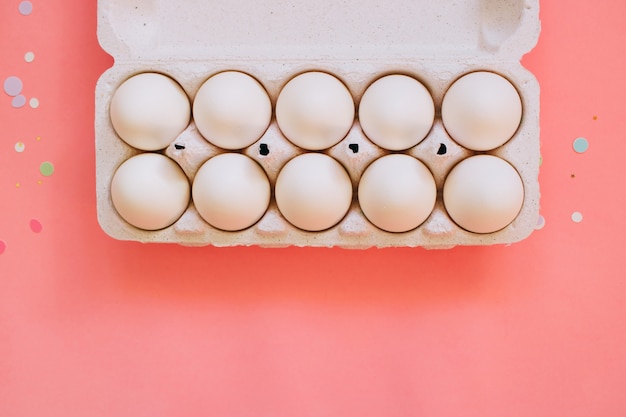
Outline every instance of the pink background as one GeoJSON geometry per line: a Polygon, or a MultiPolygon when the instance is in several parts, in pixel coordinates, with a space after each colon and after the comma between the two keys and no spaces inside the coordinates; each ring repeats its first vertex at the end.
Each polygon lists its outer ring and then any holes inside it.
{"type": "Polygon", "coordinates": [[[18,75],[24,83],[23,95],[40,99],[40,107],[12,108],[10,96],[0,91],[0,416],[242,416],[626,416],[626,257],[623,253],[626,197],[620,159],[626,154],[626,81],[626,4],[621,0],[542,2],[542,34],[538,45],[523,61],[541,83],[542,214],[547,224],[525,241],[508,247],[472,247],[441,251],[398,249],[352,251],[335,249],[185,248],[173,245],[149,245],[111,240],[98,227],[95,208],[94,85],[99,76],[113,61],[99,48],[96,37],[96,1],[33,0],[33,13],[25,17],[18,12],[19,0],[0,1],[0,81],[18,75]],[[580,135],[589,139],[590,149],[581,155],[573,152],[572,141],[580,135]],[[38,170],[44,160],[54,163],[54,174],[45,178],[38,170]],[[576,210],[584,215],[582,223],[574,223],[570,216],[576,210]],[[32,64],[23,59],[27,50],[36,53],[32,64]],[[15,151],[15,142],[25,143],[24,152],[15,151]],[[43,230],[31,229],[31,219],[40,223],[43,230]]]}

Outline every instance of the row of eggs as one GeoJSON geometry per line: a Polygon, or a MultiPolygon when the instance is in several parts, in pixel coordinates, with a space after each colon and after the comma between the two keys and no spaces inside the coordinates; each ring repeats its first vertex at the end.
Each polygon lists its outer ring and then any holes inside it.
{"type": "MultiPolygon", "coordinates": [[[[326,72],[312,71],[297,75],[285,84],[278,95],[274,110],[267,92],[261,83],[248,74],[237,71],[223,71],[208,78],[197,91],[192,103],[180,85],[170,77],[159,73],[140,73],[124,81],[116,90],[110,104],[111,123],[118,136],[129,145],[139,150],[154,151],[164,149],[187,127],[192,116],[199,131],[207,141],[225,150],[238,150],[250,146],[262,136],[268,127],[274,113],[278,127],[286,138],[296,146],[311,151],[328,149],[342,140],[351,128],[357,115],[363,133],[374,143],[384,149],[392,151],[406,150],[418,144],[427,136],[433,125],[436,111],[432,96],[424,85],[415,78],[400,74],[387,75],[374,81],[363,93],[357,109],[348,88],[336,77],[326,72]]],[[[522,101],[516,89],[505,77],[489,71],[476,71],[464,75],[455,81],[445,93],[440,109],[443,124],[449,135],[463,147],[476,151],[492,150],[506,143],[518,130],[522,116],[522,101]]]]}
{"type": "MultiPolygon", "coordinates": [[[[143,230],[158,230],[173,225],[188,208],[191,199],[200,216],[213,228],[233,232],[243,230],[256,224],[268,210],[273,193],[277,208],[283,217],[294,226],[305,231],[322,231],[337,225],[348,212],[353,202],[353,187],[347,171],[338,161],[323,153],[315,152],[304,153],[288,161],[278,174],[273,190],[265,171],[256,161],[238,152],[226,152],[210,158],[200,167],[191,184],[178,163],[159,153],[147,152],[132,157],[120,165],[114,174],[111,185],[111,200],[118,214],[130,224],[143,230]]],[[[516,169],[503,159],[491,155],[481,154],[464,159],[450,171],[443,186],[442,199],[447,214],[461,227],[473,233],[491,233],[503,229],[517,217],[524,202],[524,186],[516,169]]],[[[367,220],[380,229],[389,232],[408,232],[418,227],[428,219],[436,204],[437,188],[430,170],[417,158],[403,153],[392,153],[375,160],[364,171],[356,189],[356,201],[367,220]]]]}

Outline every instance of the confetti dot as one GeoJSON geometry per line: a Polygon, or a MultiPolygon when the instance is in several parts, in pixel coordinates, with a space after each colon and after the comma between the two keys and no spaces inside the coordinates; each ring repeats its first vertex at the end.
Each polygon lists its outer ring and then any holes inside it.
{"type": "Polygon", "coordinates": [[[41,137],[39,136],[37,136],[36,140],[39,141],[41,141],[41,137]]]}
{"type": "Polygon", "coordinates": [[[22,1],[19,5],[19,11],[22,15],[26,16],[31,14],[33,9],[32,3],[29,1],[22,1]]]}
{"type": "Polygon", "coordinates": [[[21,79],[15,76],[11,76],[4,80],[4,89],[5,93],[12,97],[18,96],[22,92],[23,86],[21,79]]]}
{"type": "Polygon", "coordinates": [[[15,145],[15,151],[19,153],[23,152],[25,149],[25,144],[21,142],[17,142],[15,145]]]}
{"type": "Polygon", "coordinates": [[[37,181],[38,185],[42,185],[43,183],[43,181],[39,180],[37,181]]]}
{"type": "Polygon", "coordinates": [[[578,223],[582,222],[583,218],[583,217],[582,213],[578,212],[574,212],[573,214],[572,212],[571,218],[573,222],[578,223]]]}
{"type": "Polygon", "coordinates": [[[41,223],[37,220],[36,219],[32,219],[31,221],[30,219],[30,226],[31,230],[35,233],[39,233],[42,231],[43,227],[41,223]]]}
{"type": "Polygon", "coordinates": [[[51,176],[54,172],[54,167],[52,163],[48,162],[43,162],[40,166],[40,171],[43,176],[51,176]]]}
{"type": "Polygon", "coordinates": [[[12,101],[12,106],[15,108],[19,108],[23,107],[26,103],[26,97],[22,95],[17,95],[19,96],[14,97],[12,101]]]}
{"type": "Polygon", "coordinates": [[[574,150],[578,153],[583,153],[587,151],[589,146],[587,139],[581,137],[574,140],[573,145],[574,150]]]}
{"type": "Polygon", "coordinates": [[[16,183],[16,188],[20,188],[20,183],[16,183]]]}
{"type": "Polygon", "coordinates": [[[39,107],[39,100],[36,98],[31,98],[29,102],[30,107],[34,109],[39,107]]]}
{"type": "Polygon", "coordinates": [[[4,253],[6,249],[6,243],[4,241],[0,240],[0,255],[4,253]]]}
{"type": "Polygon", "coordinates": [[[539,215],[536,227],[535,228],[536,230],[540,230],[544,228],[546,221],[545,223],[545,218],[541,215],[539,215]]]}
{"type": "Polygon", "coordinates": [[[24,56],[24,58],[25,62],[29,63],[33,62],[35,58],[35,54],[34,53],[29,51],[24,56]]]}

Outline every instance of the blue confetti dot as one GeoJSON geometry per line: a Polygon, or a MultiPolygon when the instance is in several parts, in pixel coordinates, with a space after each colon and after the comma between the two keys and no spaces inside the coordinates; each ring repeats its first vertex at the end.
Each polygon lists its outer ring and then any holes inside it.
{"type": "Polygon", "coordinates": [[[589,147],[589,143],[588,143],[587,139],[581,137],[574,140],[573,145],[574,150],[578,153],[583,153],[587,151],[589,147]]]}
{"type": "Polygon", "coordinates": [[[23,86],[21,79],[15,76],[11,76],[4,80],[4,90],[7,95],[14,97],[18,95],[22,92],[23,86]]]}
{"type": "Polygon", "coordinates": [[[22,95],[17,95],[19,96],[14,97],[12,101],[12,106],[15,108],[19,108],[23,107],[26,103],[26,97],[22,95]]]}
{"type": "Polygon", "coordinates": [[[19,5],[19,11],[22,15],[26,16],[31,14],[33,9],[32,3],[29,1],[22,1],[19,5]]]}
{"type": "Polygon", "coordinates": [[[544,228],[546,223],[545,218],[541,215],[539,215],[536,227],[535,228],[536,230],[540,230],[544,228]]]}

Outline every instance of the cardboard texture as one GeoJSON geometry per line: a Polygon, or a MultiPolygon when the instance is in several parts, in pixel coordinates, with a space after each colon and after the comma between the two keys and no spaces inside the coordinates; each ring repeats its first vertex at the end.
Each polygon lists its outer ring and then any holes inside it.
{"type": "MultiPolygon", "coordinates": [[[[122,0],[98,0],[98,37],[102,46],[116,61],[98,80],[96,91],[96,168],[98,219],[103,230],[115,239],[145,242],[172,242],[193,246],[211,245],[218,246],[252,245],[269,246],[333,246],[357,248],[397,246],[442,248],[465,245],[509,244],[524,239],[536,228],[539,210],[539,86],[534,76],[521,65],[520,59],[536,45],[540,29],[538,0],[468,0],[453,3],[399,0],[382,4],[374,1],[281,1],[277,0],[217,2],[142,0],[128,3],[122,0]],[[259,222],[244,231],[226,232],[213,228],[200,217],[191,201],[186,212],[174,225],[158,231],[139,230],[125,222],[117,213],[110,199],[110,182],[116,170],[127,158],[142,152],[131,147],[116,135],[109,118],[110,99],[120,84],[133,75],[144,72],[160,72],[173,78],[182,86],[191,101],[201,84],[213,74],[227,70],[238,70],[252,75],[266,88],[274,107],[280,90],[292,77],[307,71],[325,71],[345,82],[357,105],[365,89],[380,76],[399,73],[412,76],[422,82],[432,94],[436,109],[435,124],[426,138],[416,146],[403,152],[424,161],[436,180],[438,195],[434,211],[420,227],[406,233],[388,233],[369,223],[359,207],[356,191],[361,174],[373,160],[390,153],[366,139],[356,119],[348,135],[334,147],[323,151],[341,163],[349,173],[355,190],[351,209],[339,224],[323,232],[308,232],[296,228],[283,218],[272,196],[269,208],[259,222]],[[449,86],[462,75],[480,70],[501,74],[516,87],[522,99],[523,113],[521,125],[511,140],[491,152],[473,152],[458,145],[447,134],[441,120],[441,102],[449,86]],[[492,154],[512,163],[522,178],[525,195],[522,210],[512,223],[496,233],[477,234],[466,231],[453,222],[442,203],[441,190],[447,174],[459,161],[478,153],[492,154]],[[437,152],[443,143],[448,151],[440,156],[437,152]]],[[[274,117],[268,129],[256,143],[240,151],[260,163],[273,186],[280,170],[292,157],[307,152],[291,144],[281,133],[274,117]]],[[[228,151],[213,146],[200,135],[192,121],[188,128],[162,152],[181,166],[191,182],[200,166],[212,156],[228,151]]]]}

